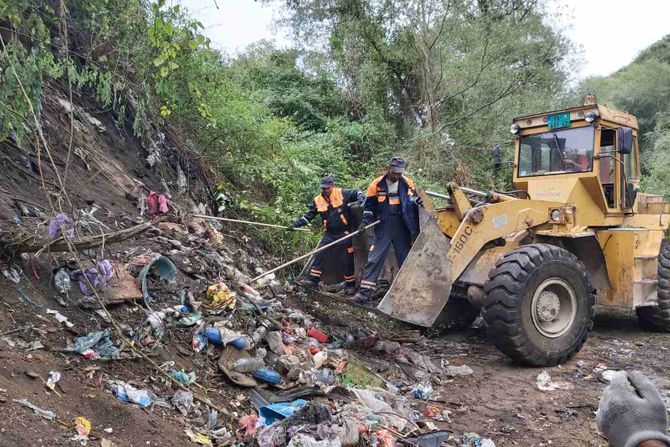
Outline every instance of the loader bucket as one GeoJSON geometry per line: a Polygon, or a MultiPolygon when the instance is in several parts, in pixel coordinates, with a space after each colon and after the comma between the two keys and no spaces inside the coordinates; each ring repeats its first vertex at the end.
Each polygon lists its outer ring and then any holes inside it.
{"type": "Polygon", "coordinates": [[[420,207],[420,218],[421,230],[408,255],[387,293],[379,304],[378,309],[395,319],[425,327],[431,327],[437,319],[448,301],[453,281],[451,275],[450,263],[447,257],[450,246],[449,240],[439,228],[434,217],[428,212],[420,207]]]}

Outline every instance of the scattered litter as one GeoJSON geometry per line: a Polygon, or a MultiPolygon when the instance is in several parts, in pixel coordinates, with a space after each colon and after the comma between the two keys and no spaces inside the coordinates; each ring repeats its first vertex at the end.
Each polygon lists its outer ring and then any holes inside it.
{"type": "Polygon", "coordinates": [[[242,416],[238,421],[238,427],[236,431],[236,437],[240,440],[250,437],[254,436],[256,432],[256,424],[258,423],[259,417],[256,413],[252,413],[247,415],[242,416]]]}
{"type": "Polygon", "coordinates": [[[204,305],[207,309],[221,311],[230,309],[231,310],[235,308],[236,304],[236,293],[231,290],[225,283],[222,282],[210,285],[205,294],[210,302],[204,305]]]}
{"type": "Polygon", "coordinates": [[[194,411],[195,407],[193,396],[191,392],[183,390],[178,390],[173,396],[171,400],[173,405],[185,416],[194,411]]]}
{"type": "Polygon", "coordinates": [[[197,444],[207,446],[211,446],[213,445],[211,439],[207,436],[203,434],[197,432],[193,432],[190,428],[184,431],[191,441],[196,443],[197,444]]]}
{"type": "Polygon", "coordinates": [[[139,390],[126,382],[118,381],[113,381],[113,389],[116,395],[120,400],[137,404],[143,407],[149,406],[152,402],[151,398],[146,390],[139,390]]]}
{"type": "Polygon", "coordinates": [[[148,196],[146,201],[146,205],[149,213],[152,217],[161,214],[167,214],[169,211],[169,209],[166,196],[162,194],[159,195],[155,192],[151,191],[148,196]]]}
{"type": "Polygon", "coordinates": [[[208,427],[210,430],[214,430],[217,424],[218,420],[218,412],[215,408],[210,408],[208,414],[208,427]]]}
{"type": "Polygon", "coordinates": [[[478,434],[470,432],[466,432],[461,437],[458,443],[459,446],[472,447],[495,447],[495,443],[491,439],[487,438],[481,438],[478,434]]]}
{"type": "Polygon", "coordinates": [[[275,371],[267,369],[259,369],[254,371],[253,371],[252,375],[256,378],[266,383],[271,384],[278,385],[281,381],[281,376],[275,371]]]}
{"type": "Polygon", "coordinates": [[[374,433],[372,437],[372,443],[373,447],[394,447],[396,444],[392,434],[388,430],[382,429],[374,433]]]}
{"type": "Polygon", "coordinates": [[[89,267],[83,270],[74,270],[70,275],[71,280],[78,281],[79,287],[82,293],[87,296],[94,295],[95,291],[102,291],[110,280],[114,277],[114,268],[109,260],[104,260],[99,262],[98,262],[96,267],[89,267]]]}
{"type": "Polygon", "coordinates": [[[599,373],[607,369],[608,369],[607,365],[601,362],[597,364],[596,365],[593,370],[594,373],[599,373]]]}
{"type": "Polygon", "coordinates": [[[225,346],[230,344],[239,349],[245,349],[250,345],[250,341],[240,333],[226,328],[206,327],[205,330],[205,335],[208,341],[217,346],[225,346]]]}
{"type": "Polygon", "coordinates": [[[586,362],[583,360],[577,360],[576,365],[578,366],[576,367],[583,368],[585,366],[586,362]]]}
{"type": "Polygon", "coordinates": [[[102,331],[92,332],[77,338],[74,346],[65,348],[64,351],[69,352],[77,352],[83,355],[84,357],[93,359],[98,358],[119,358],[119,351],[112,342],[109,328],[102,331]]]}
{"type": "Polygon", "coordinates": [[[26,350],[29,351],[44,349],[45,347],[41,341],[39,340],[34,340],[36,341],[32,341],[28,346],[26,350]]]}
{"type": "Polygon", "coordinates": [[[538,390],[543,391],[551,391],[560,389],[563,390],[568,390],[573,388],[573,385],[571,383],[563,381],[552,381],[551,377],[547,371],[543,371],[536,377],[536,385],[538,390]]]}
{"type": "Polygon", "coordinates": [[[412,390],[411,393],[414,398],[424,400],[428,400],[432,397],[433,391],[432,385],[428,382],[418,383],[412,390]]]}
{"type": "Polygon", "coordinates": [[[443,430],[427,433],[423,434],[416,437],[406,438],[403,439],[403,444],[407,444],[414,445],[420,447],[440,447],[445,442],[450,439],[450,433],[443,430]]]}
{"type": "Polygon", "coordinates": [[[304,407],[308,402],[302,399],[297,399],[291,402],[285,402],[277,403],[261,407],[259,410],[259,417],[262,425],[271,425],[278,420],[282,420],[291,416],[304,407]]]}
{"type": "Polygon", "coordinates": [[[307,331],[307,335],[315,339],[320,343],[327,343],[329,338],[326,334],[319,330],[319,329],[312,327],[307,331]]]}
{"type": "Polygon", "coordinates": [[[142,296],[145,302],[150,302],[151,297],[148,291],[148,283],[147,285],[148,275],[154,266],[154,271],[158,276],[161,281],[172,282],[175,278],[177,273],[177,269],[174,263],[168,258],[162,255],[158,255],[148,262],[140,272],[138,278],[141,286],[142,296]]]}
{"type": "Polygon", "coordinates": [[[271,331],[266,334],[265,339],[271,352],[272,352],[278,355],[283,355],[285,352],[285,346],[283,340],[282,333],[279,331],[271,331]]]}
{"type": "Polygon", "coordinates": [[[462,365],[458,366],[447,365],[445,369],[447,376],[465,376],[473,374],[475,372],[470,367],[466,365],[462,365]]]}
{"type": "Polygon", "coordinates": [[[325,363],[328,359],[328,355],[327,351],[320,351],[314,355],[312,359],[313,359],[314,365],[316,369],[320,369],[325,363]]]}
{"type": "Polygon", "coordinates": [[[21,276],[19,272],[16,268],[12,267],[10,268],[3,268],[2,271],[3,276],[15,284],[19,284],[21,280],[21,276]]]}
{"type": "Polygon", "coordinates": [[[67,295],[71,288],[71,281],[69,273],[63,268],[60,268],[54,276],[54,286],[60,295],[67,295]]]}
{"type": "Polygon", "coordinates": [[[262,369],[265,367],[265,362],[260,358],[241,358],[234,362],[234,367],[235,371],[242,373],[248,373],[262,369]]]}
{"type": "Polygon", "coordinates": [[[91,422],[83,416],[79,416],[74,419],[75,427],[77,434],[70,440],[75,441],[81,441],[82,445],[86,445],[86,441],[88,441],[92,426],[91,422]]]}
{"type": "Polygon", "coordinates": [[[43,308],[44,306],[45,305],[36,302],[32,299],[27,294],[22,288],[18,287],[17,286],[17,291],[22,299],[24,301],[29,304],[38,308],[43,308]]]}
{"type": "Polygon", "coordinates": [[[61,379],[61,373],[57,371],[50,371],[50,376],[46,382],[46,386],[51,390],[55,390],[56,383],[61,379]]]}
{"type": "Polygon", "coordinates": [[[31,403],[25,398],[20,400],[13,399],[13,402],[19,403],[19,404],[27,407],[33,410],[37,414],[42,417],[48,420],[53,420],[56,414],[51,411],[45,410],[31,403]]]}
{"type": "Polygon", "coordinates": [[[51,240],[61,237],[66,237],[69,239],[73,239],[75,234],[75,230],[71,223],[70,219],[66,215],[61,213],[54,216],[49,219],[48,226],[48,235],[51,240]]]}
{"type": "Polygon", "coordinates": [[[171,376],[180,383],[185,386],[189,386],[194,383],[195,383],[196,379],[196,375],[194,371],[187,373],[183,371],[174,371],[171,376]]]}
{"type": "Polygon", "coordinates": [[[149,313],[146,321],[151,327],[157,339],[161,339],[164,334],[164,329],[163,320],[165,317],[165,313],[163,312],[154,311],[149,313]]]}
{"type": "Polygon", "coordinates": [[[101,441],[101,447],[120,447],[112,441],[105,438],[102,438],[101,441]]]}
{"type": "Polygon", "coordinates": [[[55,310],[49,309],[47,309],[45,313],[53,315],[56,320],[60,323],[64,323],[67,328],[71,328],[75,326],[74,325],[67,317],[63,315],[59,312],[55,310]]]}

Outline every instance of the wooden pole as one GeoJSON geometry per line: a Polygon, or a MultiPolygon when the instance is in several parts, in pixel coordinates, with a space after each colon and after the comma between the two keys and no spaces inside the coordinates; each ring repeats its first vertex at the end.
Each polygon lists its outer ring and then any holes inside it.
{"type": "MultiPolygon", "coordinates": [[[[331,247],[360,233],[358,230],[343,237],[303,255],[298,257],[279,266],[265,272],[252,279],[251,278],[251,283],[255,282],[260,279],[281,269],[324,250],[331,247]]],[[[379,220],[370,224],[365,227],[364,231],[377,225],[380,221],[379,220]]]]}
{"type": "MultiPolygon", "coordinates": [[[[216,220],[230,222],[241,223],[253,225],[262,226],[287,230],[289,229],[286,226],[257,222],[228,218],[217,217],[211,216],[195,214],[193,217],[205,219],[216,220]]],[[[296,228],[293,230],[302,231],[310,231],[306,228],[296,228]]]]}

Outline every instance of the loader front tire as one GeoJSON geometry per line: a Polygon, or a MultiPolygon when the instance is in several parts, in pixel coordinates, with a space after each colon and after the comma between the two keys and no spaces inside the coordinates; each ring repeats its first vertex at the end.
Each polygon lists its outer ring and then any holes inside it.
{"type": "Polygon", "coordinates": [[[489,338],[497,348],[516,362],[531,366],[549,366],[565,362],[581,349],[593,324],[595,295],[585,268],[575,256],[566,250],[549,244],[530,244],[512,250],[496,263],[496,267],[490,273],[484,288],[486,296],[483,302],[482,313],[489,338]]]}
{"type": "Polygon", "coordinates": [[[664,240],[661,246],[658,259],[658,274],[657,293],[658,301],[657,306],[647,306],[635,308],[638,318],[638,322],[641,327],[648,330],[666,332],[670,331],[670,241],[664,240]]]}

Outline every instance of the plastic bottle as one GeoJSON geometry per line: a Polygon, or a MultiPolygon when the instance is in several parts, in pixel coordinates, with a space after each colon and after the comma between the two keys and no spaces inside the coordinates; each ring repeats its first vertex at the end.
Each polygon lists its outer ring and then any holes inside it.
{"type": "Polygon", "coordinates": [[[259,369],[254,371],[252,375],[256,378],[264,382],[275,385],[281,383],[281,376],[275,371],[267,369],[259,369]]]}
{"type": "Polygon", "coordinates": [[[258,344],[265,336],[267,334],[268,328],[264,325],[262,324],[255,330],[251,337],[254,343],[254,344],[258,344]]]}
{"type": "Polygon", "coordinates": [[[252,372],[264,368],[265,366],[263,359],[257,358],[244,358],[237,360],[234,364],[234,369],[236,372],[245,373],[252,372]]]}

